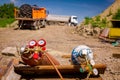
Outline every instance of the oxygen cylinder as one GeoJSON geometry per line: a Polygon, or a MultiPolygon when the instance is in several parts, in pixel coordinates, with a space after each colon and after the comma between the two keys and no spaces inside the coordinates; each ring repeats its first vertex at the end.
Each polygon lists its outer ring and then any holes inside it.
{"type": "Polygon", "coordinates": [[[84,45],[80,45],[76,47],[72,50],[72,52],[71,59],[73,64],[80,64],[81,63],[79,59],[78,61],[78,57],[81,58],[85,58],[85,57],[90,61],[94,64],[93,62],[94,61],[93,58],[93,52],[92,51],[88,46],[84,45]],[[92,61],[91,61],[91,60],[92,60],[92,61]]]}

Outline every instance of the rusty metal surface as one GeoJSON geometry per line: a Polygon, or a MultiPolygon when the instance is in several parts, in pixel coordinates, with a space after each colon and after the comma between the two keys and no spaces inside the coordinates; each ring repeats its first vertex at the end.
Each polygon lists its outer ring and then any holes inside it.
{"type": "Polygon", "coordinates": [[[111,55],[115,58],[120,58],[120,53],[114,53],[111,55]]]}

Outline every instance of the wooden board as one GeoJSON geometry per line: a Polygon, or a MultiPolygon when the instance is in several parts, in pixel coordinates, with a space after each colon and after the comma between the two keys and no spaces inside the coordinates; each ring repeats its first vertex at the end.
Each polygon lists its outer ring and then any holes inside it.
{"type": "MultiPolygon", "coordinates": [[[[42,74],[48,74],[53,73],[51,74],[56,74],[56,72],[53,66],[51,65],[44,65],[32,67],[28,66],[21,66],[17,65],[19,66],[15,66],[15,71],[20,74],[22,73],[22,74],[26,73],[24,74],[29,74],[29,71],[32,75],[32,73],[39,74],[37,73],[42,74]]],[[[67,74],[71,73],[72,74],[76,73],[80,73],[79,68],[80,70],[80,66],[78,65],[56,65],[57,69],[62,73],[67,73],[67,74]]],[[[104,74],[105,68],[106,70],[106,65],[104,64],[95,64],[97,65],[93,66],[93,68],[97,68],[97,70],[98,70],[100,74],[104,74]]],[[[82,66],[84,66],[83,64],[82,66]]]]}
{"type": "Polygon", "coordinates": [[[12,56],[16,56],[17,55],[17,51],[16,47],[7,47],[0,52],[4,55],[12,56]]]}
{"type": "Polygon", "coordinates": [[[0,57],[0,80],[19,80],[21,76],[15,73],[14,70],[14,66],[13,68],[14,63],[14,59],[6,57],[0,57]]]}
{"type": "Polygon", "coordinates": [[[120,58],[120,53],[113,53],[112,56],[116,58],[120,58]]]}

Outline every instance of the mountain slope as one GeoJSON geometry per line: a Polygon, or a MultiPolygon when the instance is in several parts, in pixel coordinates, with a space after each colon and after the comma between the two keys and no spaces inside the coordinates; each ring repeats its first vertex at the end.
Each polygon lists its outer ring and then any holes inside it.
{"type": "Polygon", "coordinates": [[[116,13],[119,8],[120,10],[120,0],[115,0],[115,2],[105,10],[104,11],[104,12],[100,14],[101,18],[105,18],[106,17],[108,21],[113,18],[111,17],[116,13]]]}
{"type": "Polygon", "coordinates": [[[105,28],[106,27],[112,27],[113,26],[111,22],[111,20],[113,16],[118,10],[119,8],[120,10],[120,0],[115,0],[112,5],[111,5],[107,8],[101,13],[98,15],[91,18],[85,18],[81,24],[80,22],[80,26],[78,26],[77,30],[76,28],[76,33],[77,33],[86,37],[88,35],[99,36],[101,30],[105,28]]]}

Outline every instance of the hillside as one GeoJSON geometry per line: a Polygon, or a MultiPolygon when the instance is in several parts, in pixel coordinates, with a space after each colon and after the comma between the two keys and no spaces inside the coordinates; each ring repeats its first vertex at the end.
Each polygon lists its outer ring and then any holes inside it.
{"type": "Polygon", "coordinates": [[[86,17],[81,24],[80,22],[80,26],[77,27],[75,31],[75,33],[77,33],[86,37],[87,36],[92,35],[90,36],[95,36],[93,35],[97,36],[101,33],[99,32],[106,27],[110,27],[114,26],[111,24],[111,20],[113,16],[118,10],[119,8],[120,10],[120,0],[116,0],[112,3],[114,4],[112,4],[101,13],[98,15],[91,18],[87,17],[86,17]]]}
{"type": "Polygon", "coordinates": [[[101,18],[105,18],[106,17],[108,21],[112,18],[112,17],[117,11],[120,7],[120,0],[115,0],[113,4],[111,5],[100,14],[101,18]]]}

